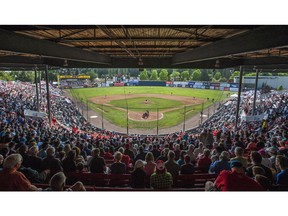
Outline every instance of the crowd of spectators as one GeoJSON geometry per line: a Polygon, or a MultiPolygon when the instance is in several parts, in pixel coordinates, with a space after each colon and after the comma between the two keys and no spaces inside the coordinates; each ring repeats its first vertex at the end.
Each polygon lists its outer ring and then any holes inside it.
{"type": "MultiPolygon", "coordinates": [[[[239,128],[235,128],[236,101],[231,100],[221,105],[213,115],[197,129],[189,132],[178,132],[161,136],[148,136],[134,135],[128,136],[105,130],[101,130],[87,122],[75,105],[72,100],[64,96],[61,90],[50,86],[51,92],[51,101],[52,125],[49,125],[47,118],[36,118],[25,116],[23,111],[27,109],[37,111],[36,95],[35,86],[31,84],[18,82],[0,82],[0,190],[40,190],[32,184],[41,183],[49,184],[49,190],[65,190],[65,172],[81,172],[123,174],[131,173],[132,179],[132,187],[139,188],[150,187],[156,189],[168,189],[173,187],[173,181],[177,175],[185,175],[197,172],[218,174],[216,181],[207,183],[206,190],[270,190],[272,185],[288,186],[288,144],[287,125],[288,113],[287,107],[288,101],[288,94],[284,92],[274,92],[264,95],[258,94],[255,115],[264,117],[259,120],[248,121],[244,118],[251,115],[253,106],[253,92],[246,92],[241,101],[239,128]],[[149,186],[143,179],[148,176],[150,180],[149,186]],[[112,160],[112,164],[108,164],[107,160],[112,160]]],[[[47,112],[46,90],[41,88],[39,112],[47,112]]],[[[85,190],[85,186],[78,182],[68,190],[85,190]]]]}

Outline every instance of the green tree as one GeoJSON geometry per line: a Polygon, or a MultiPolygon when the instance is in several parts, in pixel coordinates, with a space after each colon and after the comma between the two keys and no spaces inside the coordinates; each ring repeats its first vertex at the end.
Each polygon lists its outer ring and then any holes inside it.
{"type": "Polygon", "coordinates": [[[89,72],[88,70],[85,74],[89,76],[90,76],[90,81],[92,81],[96,79],[97,77],[97,76],[96,72],[95,72],[91,70],[89,72]]]}
{"type": "Polygon", "coordinates": [[[220,82],[226,82],[228,80],[224,77],[221,77],[219,81],[220,82]]]}
{"type": "Polygon", "coordinates": [[[149,77],[146,69],[144,69],[140,74],[139,76],[140,80],[149,80],[149,77]]]}
{"type": "Polygon", "coordinates": [[[153,69],[151,73],[150,80],[158,80],[158,71],[155,69],[153,69]]]}
{"type": "Polygon", "coordinates": [[[4,72],[0,71],[0,80],[7,81],[13,81],[14,79],[14,77],[10,74],[12,73],[4,72]]]}
{"type": "Polygon", "coordinates": [[[190,75],[189,71],[186,70],[182,72],[181,75],[181,80],[184,81],[188,81],[190,79],[190,75]]]}
{"type": "Polygon", "coordinates": [[[174,80],[175,81],[180,79],[180,72],[176,71],[172,71],[174,72],[170,75],[170,80],[174,80]]]}
{"type": "Polygon", "coordinates": [[[222,76],[220,72],[218,71],[217,71],[214,76],[215,81],[216,80],[220,80],[222,76]]]}
{"type": "Polygon", "coordinates": [[[198,69],[197,69],[193,71],[192,76],[192,80],[196,81],[200,81],[201,77],[201,71],[198,69]]]}
{"type": "Polygon", "coordinates": [[[278,86],[277,90],[280,91],[284,90],[283,89],[283,86],[281,85],[279,86],[278,86]]]}
{"type": "Polygon", "coordinates": [[[168,79],[168,71],[165,69],[161,69],[160,73],[159,74],[159,79],[162,81],[167,81],[168,79]]]}
{"type": "MultiPolygon", "coordinates": [[[[34,82],[35,80],[35,72],[33,71],[13,71],[12,73],[11,71],[11,76],[17,78],[15,79],[23,82],[34,82]]],[[[42,77],[43,79],[43,76],[42,77]]]]}
{"type": "Polygon", "coordinates": [[[235,76],[240,76],[240,71],[234,71],[229,78],[230,79],[234,79],[235,76]]]}

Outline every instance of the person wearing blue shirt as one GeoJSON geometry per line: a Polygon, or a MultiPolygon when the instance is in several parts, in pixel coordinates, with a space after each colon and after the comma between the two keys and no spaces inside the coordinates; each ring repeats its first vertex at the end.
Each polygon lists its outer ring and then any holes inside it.
{"type": "Polygon", "coordinates": [[[276,166],[280,168],[281,172],[277,173],[276,178],[276,184],[279,185],[283,185],[288,186],[288,158],[284,156],[280,155],[276,156],[276,166]]]}
{"type": "Polygon", "coordinates": [[[223,170],[231,170],[230,166],[229,157],[229,153],[227,151],[223,151],[220,156],[220,160],[218,160],[211,164],[210,167],[209,172],[212,173],[218,174],[223,170]]]}

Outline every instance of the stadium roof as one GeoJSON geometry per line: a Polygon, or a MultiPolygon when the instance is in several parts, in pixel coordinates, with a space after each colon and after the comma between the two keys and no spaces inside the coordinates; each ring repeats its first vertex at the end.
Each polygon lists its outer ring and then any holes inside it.
{"type": "Polygon", "coordinates": [[[280,68],[284,70],[288,67],[288,26],[270,25],[266,26],[260,25],[146,25],[22,25],[0,25],[0,67],[10,69],[16,68],[21,69],[44,65],[48,65],[52,67],[61,67],[82,68],[86,67],[105,68],[226,68],[237,67],[241,65],[252,68],[256,66],[260,68],[272,70],[280,68]]]}

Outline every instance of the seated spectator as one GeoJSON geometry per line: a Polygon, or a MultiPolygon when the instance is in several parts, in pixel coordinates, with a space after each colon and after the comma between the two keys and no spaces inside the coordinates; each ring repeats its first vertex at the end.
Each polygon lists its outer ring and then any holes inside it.
{"type": "Polygon", "coordinates": [[[246,158],[243,157],[244,152],[243,148],[239,147],[237,147],[234,149],[235,157],[230,159],[230,161],[232,161],[236,160],[242,163],[243,166],[246,170],[248,162],[246,158]]]}
{"type": "Polygon", "coordinates": [[[179,174],[180,168],[179,164],[174,160],[175,158],[175,154],[171,149],[168,154],[168,161],[165,162],[165,166],[167,170],[171,175],[172,173],[173,178],[177,178],[175,177],[179,174]]]}
{"type": "Polygon", "coordinates": [[[262,163],[262,156],[256,151],[252,151],[250,155],[251,160],[252,162],[252,166],[251,166],[247,168],[247,173],[246,171],[247,176],[252,178],[253,177],[254,177],[252,168],[255,166],[259,166],[263,168],[265,172],[265,176],[273,183],[273,175],[271,169],[270,169],[262,164],[261,161],[262,163]]]}
{"type": "Polygon", "coordinates": [[[208,173],[210,166],[212,162],[212,160],[210,158],[210,151],[209,149],[205,149],[203,155],[199,158],[198,163],[198,170],[205,173],[208,173]]]}
{"type": "Polygon", "coordinates": [[[251,169],[253,170],[254,180],[260,184],[264,189],[265,190],[269,190],[271,188],[272,184],[270,180],[265,176],[265,171],[262,167],[258,166],[255,166],[251,169]]]}
{"type": "Polygon", "coordinates": [[[211,164],[209,171],[212,173],[218,174],[223,170],[230,170],[229,155],[230,154],[226,151],[223,151],[220,156],[220,160],[215,161],[213,164],[211,164]]]}
{"type": "Polygon", "coordinates": [[[126,167],[125,163],[121,162],[122,156],[121,152],[117,151],[118,152],[115,152],[114,156],[115,162],[112,164],[111,165],[110,170],[111,174],[125,174],[126,172],[126,167]]]}
{"type": "Polygon", "coordinates": [[[173,184],[173,180],[172,175],[168,172],[166,170],[165,165],[163,161],[159,160],[156,164],[156,171],[151,175],[150,180],[150,184],[153,189],[169,189],[171,188],[173,184]]]}
{"type": "Polygon", "coordinates": [[[3,168],[3,164],[4,158],[2,154],[0,154],[0,170],[1,172],[3,168]]]}
{"type": "Polygon", "coordinates": [[[100,149],[98,148],[92,150],[92,157],[87,162],[89,169],[91,173],[105,173],[106,169],[106,164],[103,157],[100,157],[100,149]]]}
{"type": "Polygon", "coordinates": [[[49,170],[51,171],[51,175],[55,174],[55,173],[63,170],[59,159],[55,158],[55,148],[53,147],[49,147],[47,150],[47,156],[43,159],[42,164],[42,170],[50,169],[49,170]]]}
{"type": "Polygon", "coordinates": [[[248,177],[245,175],[242,163],[238,161],[232,161],[231,164],[231,171],[227,170],[225,170],[221,171],[216,179],[214,184],[218,190],[225,191],[262,191],[263,189],[261,185],[252,179],[248,177]]]}
{"type": "Polygon", "coordinates": [[[66,157],[62,162],[62,164],[64,172],[75,172],[76,170],[76,163],[75,158],[76,160],[76,154],[74,150],[71,150],[66,157]]]}
{"type": "MultiPolygon", "coordinates": [[[[188,154],[191,160],[191,163],[196,164],[197,163],[197,159],[196,156],[198,156],[194,154],[194,150],[195,146],[191,144],[190,146],[189,144],[188,151],[186,153],[188,154]]],[[[182,165],[185,163],[181,164],[182,165]]]]}
{"type": "Polygon", "coordinates": [[[36,186],[32,185],[30,181],[25,177],[25,175],[18,171],[17,171],[20,167],[22,163],[22,156],[19,154],[12,154],[5,158],[3,165],[3,169],[0,173],[0,191],[34,191],[41,190],[36,187],[36,186]]]}
{"type": "Polygon", "coordinates": [[[264,148],[261,149],[257,152],[260,153],[262,157],[262,162],[261,163],[265,166],[269,168],[272,168],[272,166],[271,162],[268,158],[266,152],[264,148]]]}
{"type": "Polygon", "coordinates": [[[121,147],[117,150],[120,152],[121,152],[122,156],[121,162],[125,163],[126,167],[129,167],[130,165],[130,159],[129,155],[125,155],[124,153],[124,149],[125,148],[121,147]]]}
{"type": "Polygon", "coordinates": [[[145,162],[141,160],[137,160],[135,163],[133,172],[131,173],[132,185],[133,188],[145,188],[146,184],[145,180],[146,178],[146,172],[144,171],[144,167],[146,163],[147,162],[145,162]]]}
{"type": "Polygon", "coordinates": [[[194,166],[191,162],[191,160],[189,156],[190,155],[186,155],[184,159],[185,160],[185,164],[181,166],[180,170],[180,174],[193,174],[195,170],[194,166]]]}
{"type": "Polygon", "coordinates": [[[194,149],[194,152],[193,152],[197,160],[200,156],[201,155],[202,155],[204,151],[204,145],[201,141],[199,144],[199,147],[194,149]]]}
{"type": "Polygon", "coordinates": [[[63,172],[59,172],[55,174],[51,177],[49,184],[49,187],[43,191],[86,191],[86,190],[82,182],[79,181],[77,182],[73,185],[65,190],[65,186],[66,178],[65,174],[63,172]]]}
{"type": "Polygon", "coordinates": [[[26,166],[31,168],[39,172],[41,172],[42,168],[42,158],[41,158],[37,156],[38,152],[38,148],[37,146],[34,146],[30,147],[30,148],[28,152],[28,156],[29,154],[27,161],[26,166]]]}
{"type": "Polygon", "coordinates": [[[282,171],[278,173],[277,172],[276,179],[276,184],[281,185],[283,185],[288,186],[288,158],[284,157],[286,156],[278,155],[276,158],[276,166],[282,171]]]}
{"type": "Polygon", "coordinates": [[[169,148],[165,148],[161,151],[161,155],[156,159],[156,164],[158,160],[161,160],[165,162],[169,159],[168,158],[167,156],[169,151],[169,148]]]}
{"type": "Polygon", "coordinates": [[[159,157],[161,154],[159,150],[159,148],[158,150],[156,143],[155,145],[154,143],[153,148],[151,152],[153,155],[154,159],[159,157]]]}
{"type": "Polygon", "coordinates": [[[140,145],[138,151],[139,149],[138,153],[139,152],[135,157],[135,161],[139,160],[139,159],[144,161],[146,156],[146,151],[145,153],[144,148],[141,144],[141,147],[140,145]]]}
{"type": "Polygon", "coordinates": [[[144,169],[146,173],[146,175],[150,177],[155,171],[156,163],[154,161],[154,157],[152,153],[153,152],[148,152],[146,155],[145,159],[146,163],[145,167],[144,168],[144,169]]]}
{"type": "Polygon", "coordinates": [[[181,150],[180,157],[178,161],[176,162],[178,163],[180,167],[185,164],[184,158],[186,154],[187,154],[185,150],[181,150]]]}
{"type": "Polygon", "coordinates": [[[133,163],[135,157],[134,153],[130,148],[130,144],[128,143],[126,144],[125,145],[125,149],[124,154],[129,156],[132,163],[133,163]]]}

